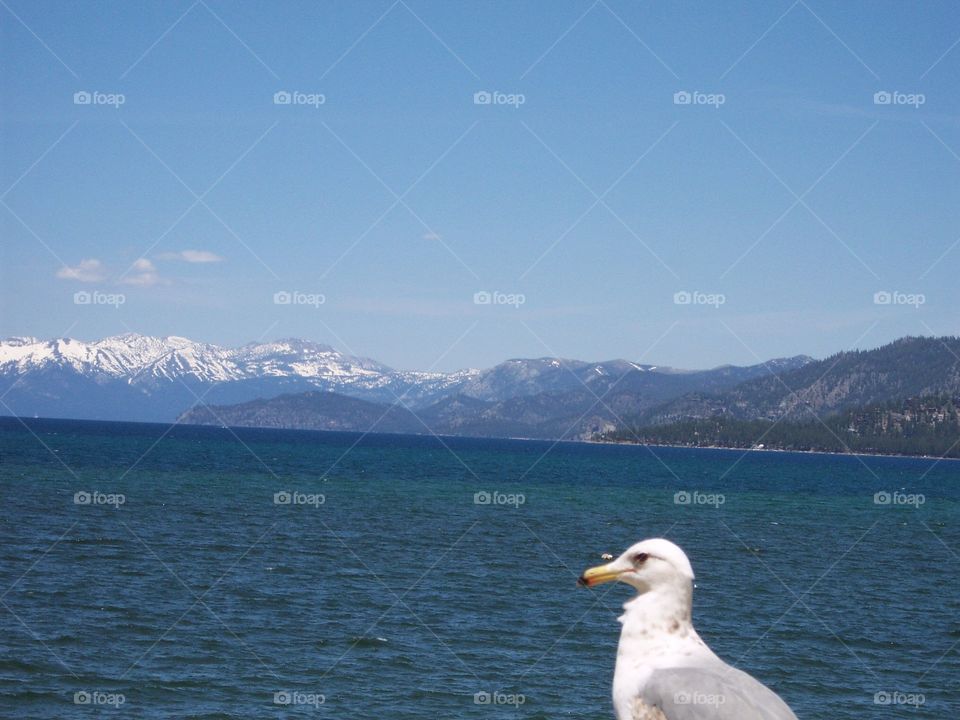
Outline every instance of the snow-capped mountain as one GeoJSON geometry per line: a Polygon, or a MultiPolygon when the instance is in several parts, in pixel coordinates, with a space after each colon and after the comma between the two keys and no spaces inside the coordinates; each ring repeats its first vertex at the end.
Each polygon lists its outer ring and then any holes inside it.
{"type": "Polygon", "coordinates": [[[169,421],[202,398],[203,402],[236,402],[286,393],[310,390],[333,391],[373,401],[390,403],[398,400],[415,405],[429,401],[467,381],[476,371],[449,373],[398,372],[376,361],[340,353],[329,346],[295,339],[250,344],[237,348],[227,348],[174,336],[161,338],[131,333],[90,342],[67,338],[44,341],[26,336],[0,340],[0,413],[84,418],[169,421]]]}
{"type": "Polygon", "coordinates": [[[133,334],[126,334],[89,343],[69,338],[42,341],[35,338],[13,338],[0,342],[0,375],[22,375],[55,367],[85,375],[128,380],[131,384],[158,379],[168,380],[186,376],[212,382],[236,379],[240,376],[228,350],[178,337],[157,338],[133,334]]]}
{"type": "MultiPolygon", "coordinates": [[[[560,435],[571,423],[602,427],[619,417],[689,393],[716,391],[771,372],[767,365],[687,371],[617,360],[596,363],[556,358],[512,359],[486,370],[465,370],[451,373],[398,371],[373,360],[349,355],[322,344],[295,339],[249,344],[232,349],[177,336],[160,338],[131,333],[90,342],[66,338],[45,341],[25,336],[0,340],[0,414],[85,419],[171,422],[193,408],[209,405],[224,406],[320,390],[384,406],[400,403],[413,411],[442,416],[453,427],[461,425],[486,433],[484,422],[509,433],[529,432],[522,423],[535,418],[543,431],[560,435]]],[[[801,357],[775,361],[778,370],[802,366],[811,358],[801,357]]],[[[356,409],[356,404],[340,404],[335,407],[356,409]]]]}
{"type": "Polygon", "coordinates": [[[271,376],[333,377],[352,378],[390,373],[389,368],[369,360],[352,358],[337,352],[328,346],[296,340],[286,340],[269,343],[253,343],[234,350],[175,336],[160,338],[131,333],[90,342],[66,338],[44,341],[33,338],[12,338],[0,342],[0,374],[25,373],[52,366],[71,369],[79,373],[126,379],[133,384],[154,379],[170,380],[189,377],[211,382],[222,382],[266,375],[271,376]]]}

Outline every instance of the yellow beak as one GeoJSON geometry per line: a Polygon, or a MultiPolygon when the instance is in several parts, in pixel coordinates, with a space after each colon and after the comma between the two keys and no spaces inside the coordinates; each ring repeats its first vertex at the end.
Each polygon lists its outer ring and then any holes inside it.
{"type": "Polygon", "coordinates": [[[592,587],[603,583],[615,581],[619,578],[623,571],[619,569],[614,568],[612,563],[595,567],[585,570],[578,581],[579,586],[592,587]]]}

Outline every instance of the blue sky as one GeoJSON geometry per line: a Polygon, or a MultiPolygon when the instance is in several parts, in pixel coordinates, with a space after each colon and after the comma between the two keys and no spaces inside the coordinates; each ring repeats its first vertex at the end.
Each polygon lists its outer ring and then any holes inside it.
{"type": "Polygon", "coordinates": [[[6,0],[0,6],[0,234],[0,335],[97,337],[131,331],[228,344],[292,336],[316,340],[405,369],[483,367],[507,358],[552,355],[596,360],[616,357],[693,368],[878,345],[899,336],[960,333],[960,97],[960,10],[955,3],[806,2],[703,3],[573,2],[277,2],[67,3],[6,0]],[[500,93],[491,104],[474,102],[481,92],[500,93]],[[277,92],[296,93],[288,105],[273,102],[277,92]],[[100,299],[77,305],[78,291],[100,299]]]}

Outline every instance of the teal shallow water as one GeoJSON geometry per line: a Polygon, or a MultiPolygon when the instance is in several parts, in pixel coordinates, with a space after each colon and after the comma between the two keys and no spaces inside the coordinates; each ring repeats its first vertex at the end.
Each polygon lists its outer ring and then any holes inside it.
{"type": "Polygon", "coordinates": [[[781,693],[801,718],[951,718],[960,716],[960,463],[921,460],[477,440],[199,428],[57,421],[0,419],[0,714],[16,718],[169,717],[611,718],[609,693],[619,628],[615,618],[629,591],[622,585],[578,590],[574,579],[583,568],[643,537],[665,535],[686,548],[698,575],[693,619],[712,648],[781,693]]]}

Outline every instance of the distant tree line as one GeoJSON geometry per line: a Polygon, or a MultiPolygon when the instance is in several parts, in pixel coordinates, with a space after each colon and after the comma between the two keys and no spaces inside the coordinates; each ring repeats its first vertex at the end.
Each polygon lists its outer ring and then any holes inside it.
{"type": "Polygon", "coordinates": [[[945,396],[928,396],[878,404],[847,411],[821,419],[812,417],[803,421],[739,420],[720,416],[711,418],[689,419],[662,425],[620,428],[597,436],[598,441],[676,445],[698,447],[759,448],[798,451],[843,452],[939,456],[960,458],[960,398],[945,396]]]}

